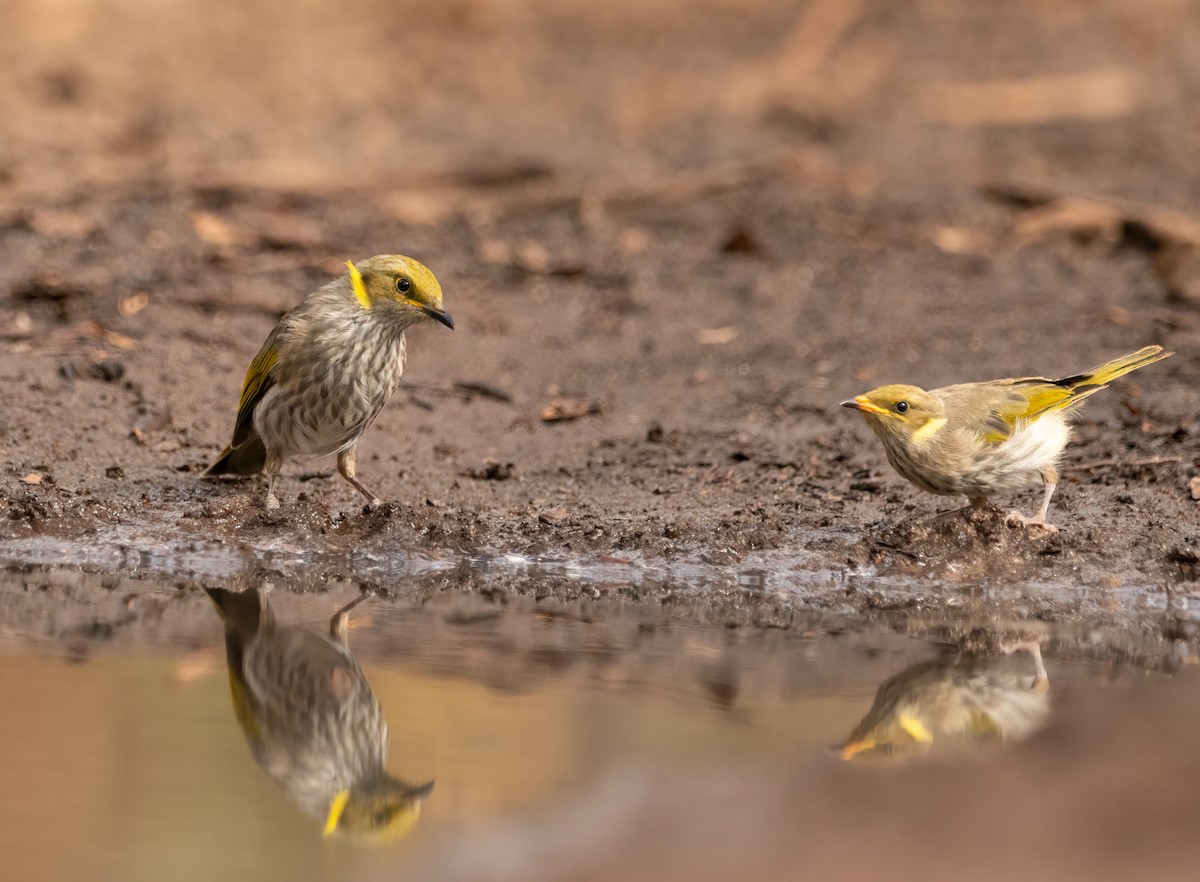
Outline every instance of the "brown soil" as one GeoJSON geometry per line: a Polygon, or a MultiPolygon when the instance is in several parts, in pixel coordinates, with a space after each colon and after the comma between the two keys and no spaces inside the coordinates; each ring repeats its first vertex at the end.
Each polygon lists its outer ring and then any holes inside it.
{"type": "MultiPolygon", "coordinates": [[[[1140,4],[926,3],[902,11],[885,3],[570,3],[518,0],[442,4],[355,2],[77,3],[69,11],[27,0],[3,13],[0,173],[1,538],[151,549],[217,544],[278,552],[488,554],[736,563],[755,553],[782,569],[886,575],[920,593],[946,582],[1107,590],[1195,583],[1200,537],[1189,481],[1198,474],[1200,315],[1186,285],[1163,269],[1163,249],[1189,246],[1186,214],[1200,197],[1194,109],[1200,96],[1199,20],[1168,0],[1140,4]],[[228,438],[244,368],[279,315],[351,259],[382,252],[412,253],[439,274],[458,331],[426,326],[412,333],[406,383],[360,445],[360,474],[390,505],[370,514],[328,461],[290,464],[281,485],[282,511],[264,513],[261,482],[203,482],[198,476],[228,438]],[[996,376],[1070,373],[1153,341],[1177,350],[1177,356],[1120,381],[1085,409],[1052,512],[1058,535],[1008,528],[1000,515],[924,521],[926,515],[957,504],[922,494],[892,473],[864,423],[837,402],[889,379],[928,386],[996,376]],[[1116,215],[1043,211],[1038,206],[1061,193],[1099,197],[1116,215]],[[550,423],[542,414],[562,402],[590,414],[550,423]]],[[[1035,494],[1000,503],[1032,508],[1035,494]]]]}

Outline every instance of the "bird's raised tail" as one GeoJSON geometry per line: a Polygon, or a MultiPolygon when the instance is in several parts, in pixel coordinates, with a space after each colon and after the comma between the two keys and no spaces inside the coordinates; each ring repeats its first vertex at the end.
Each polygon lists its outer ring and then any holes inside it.
{"type": "Polygon", "coordinates": [[[1128,373],[1173,355],[1173,352],[1166,352],[1160,345],[1151,345],[1099,365],[1083,373],[1063,378],[1054,382],[1058,385],[1073,389],[1091,386],[1102,386],[1115,379],[1128,373]]]}
{"type": "Polygon", "coordinates": [[[265,464],[266,454],[265,446],[257,434],[253,434],[239,445],[226,447],[216,461],[203,473],[201,477],[211,477],[228,474],[246,476],[262,473],[265,464]]]}

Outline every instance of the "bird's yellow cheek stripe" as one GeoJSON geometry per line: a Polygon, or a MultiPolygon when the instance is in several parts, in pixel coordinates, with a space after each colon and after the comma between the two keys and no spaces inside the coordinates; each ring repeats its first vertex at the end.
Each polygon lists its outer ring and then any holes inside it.
{"type": "Polygon", "coordinates": [[[363,309],[371,309],[371,302],[364,284],[361,274],[350,260],[346,262],[349,271],[352,287],[357,301],[363,309]]]}
{"type": "Polygon", "coordinates": [[[323,834],[325,837],[331,835],[337,828],[348,801],[351,792],[347,789],[339,792],[334,798],[331,804],[323,834]]]}
{"type": "Polygon", "coordinates": [[[912,437],[914,441],[921,442],[928,440],[947,424],[947,418],[933,418],[926,421],[926,423],[914,432],[912,437]]]}

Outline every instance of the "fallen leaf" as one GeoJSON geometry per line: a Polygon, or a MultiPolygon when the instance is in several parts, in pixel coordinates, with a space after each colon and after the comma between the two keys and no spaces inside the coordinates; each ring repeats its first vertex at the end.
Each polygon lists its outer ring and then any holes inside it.
{"type": "Polygon", "coordinates": [[[761,254],[763,250],[758,240],[749,229],[744,226],[737,226],[731,231],[722,245],[720,251],[727,254],[742,254],[754,256],[761,254]]]}
{"type": "Polygon", "coordinates": [[[576,398],[556,398],[548,403],[541,411],[540,416],[541,420],[545,422],[568,421],[580,418],[584,416],[601,413],[602,409],[600,402],[594,399],[576,398]]]}
{"type": "Polygon", "coordinates": [[[239,228],[210,212],[204,211],[195,211],[190,214],[193,230],[200,239],[211,244],[224,246],[235,245],[249,245],[254,243],[255,237],[248,232],[239,228]]]}
{"type": "Polygon", "coordinates": [[[1167,292],[1169,299],[1175,302],[1200,305],[1200,248],[1193,244],[1181,243],[1171,243],[1159,250],[1154,256],[1153,265],[1158,276],[1167,292]]]}
{"type": "Polygon", "coordinates": [[[987,242],[984,237],[970,230],[958,227],[938,226],[931,232],[931,240],[935,247],[943,252],[953,254],[983,254],[987,252],[987,242]]]}
{"type": "Polygon", "coordinates": [[[510,479],[513,475],[515,465],[510,462],[498,462],[487,458],[479,468],[469,470],[463,474],[467,477],[478,480],[485,480],[502,481],[510,479]]]}
{"type": "Polygon", "coordinates": [[[505,390],[495,385],[482,381],[456,381],[454,385],[456,389],[470,396],[479,396],[502,402],[508,403],[512,401],[512,395],[505,390]]]}
{"type": "Polygon", "coordinates": [[[84,238],[96,231],[100,227],[96,219],[76,212],[50,209],[35,209],[30,218],[30,226],[37,232],[45,236],[58,236],[68,238],[84,238]]]}
{"type": "Polygon", "coordinates": [[[696,335],[697,342],[703,345],[724,345],[733,342],[738,336],[738,329],[732,326],[724,326],[716,328],[700,329],[696,335]]]}
{"type": "Polygon", "coordinates": [[[552,268],[550,255],[546,248],[537,241],[530,239],[525,239],[518,244],[514,251],[514,264],[519,268],[533,274],[545,274],[550,272],[552,268]]]}
{"type": "Polygon", "coordinates": [[[139,292],[122,298],[118,301],[118,310],[121,315],[126,317],[135,315],[144,309],[149,304],[149,295],[143,292],[139,292]]]}
{"type": "Polygon", "coordinates": [[[1048,121],[1073,119],[1102,120],[1114,119],[1130,115],[1143,103],[1140,77],[1135,71],[1122,67],[1105,67],[1082,72],[974,82],[947,83],[934,86],[924,97],[924,116],[929,120],[957,126],[1032,124],[1048,121]]]}
{"type": "Polygon", "coordinates": [[[40,485],[43,481],[43,476],[35,472],[31,472],[20,479],[25,483],[32,485],[40,485]]]}

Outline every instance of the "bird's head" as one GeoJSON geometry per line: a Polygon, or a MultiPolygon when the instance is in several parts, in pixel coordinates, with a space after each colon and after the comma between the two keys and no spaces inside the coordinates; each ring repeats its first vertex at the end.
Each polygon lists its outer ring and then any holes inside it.
{"type": "Polygon", "coordinates": [[[361,842],[382,844],[400,839],[410,831],[418,820],[422,801],[433,790],[434,782],[413,786],[387,775],[383,779],[356,785],[337,794],[331,803],[324,832],[326,836],[337,834],[361,842]]]}
{"type": "Polygon", "coordinates": [[[841,402],[841,406],[856,409],[862,413],[876,433],[885,438],[900,438],[918,442],[928,437],[946,422],[944,407],[939,399],[919,387],[904,385],[885,385],[846,401],[841,402]]]}
{"type": "Polygon", "coordinates": [[[442,305],[443,298],[441,286],[432,272],[420,262],[402,255],[378,255],[354,264],[347,262],[351,287],[357,302],[364,309],[386,309],[399,312],[411,322],[430,318],[454,329],[454,320],[442,305]]]}
{"type": "Polygon", "coordinates": [[[860,756],[895,761],[926,753],[933,741],[933,736],[916,708],[902,705],[880,713],[875,707],[855,729],[845,742],[829,749],[837,756],[844,760],[850,760],[860,756]]]}

